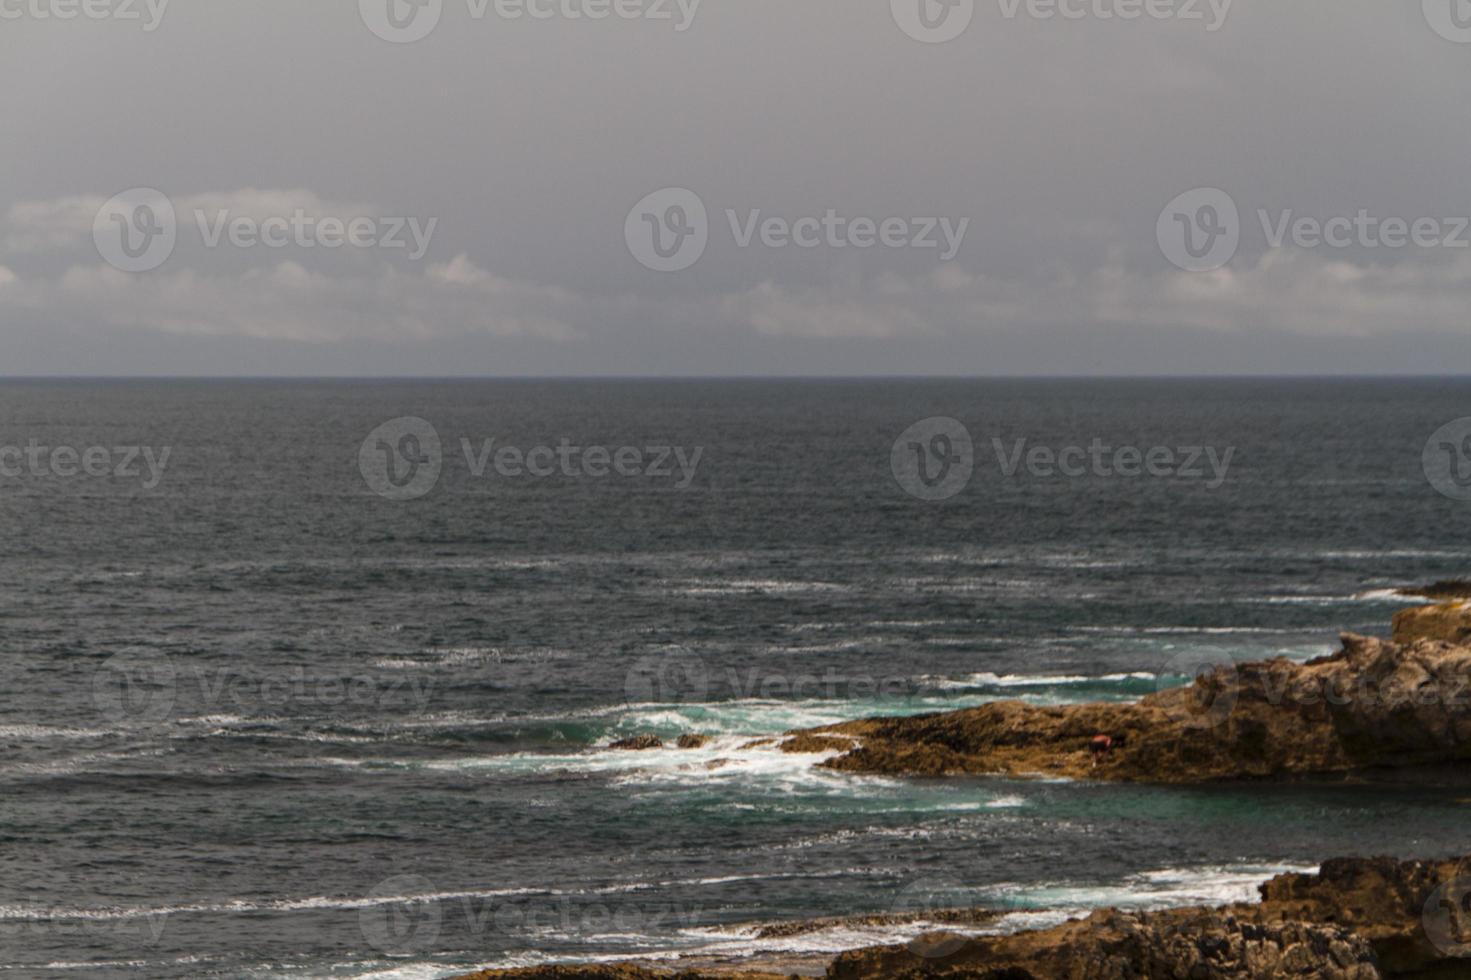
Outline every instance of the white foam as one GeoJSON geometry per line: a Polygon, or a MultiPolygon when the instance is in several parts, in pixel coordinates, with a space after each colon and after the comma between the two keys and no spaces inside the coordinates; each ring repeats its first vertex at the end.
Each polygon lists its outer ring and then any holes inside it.
{"type": "Polygon", "coordinates": [[[120,734],[118,730],[63,727],[34,724],[0,725],[0,738],[8,738],[32,740],[60,739],[71,740],[100,738],[120,734]]]}

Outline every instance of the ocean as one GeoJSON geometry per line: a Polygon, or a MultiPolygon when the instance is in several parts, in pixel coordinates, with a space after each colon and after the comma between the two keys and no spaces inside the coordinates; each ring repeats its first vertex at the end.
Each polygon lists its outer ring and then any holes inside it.
{"type": "Polygon", "coordinates": [[[1471,381],[1342,380],[612,381],[3,381],[0,398],[0,977],[438,978],[476,967],[694,954],[815,953],[903,938],[913,925],[854,926],[761,939],[760,922],[986,904],[1006,913],[996,928],[1024,928],[1104,905],[1164,906],[1246,900],[1266,877],[1342,855],[1441,856],[1471,851],[1471,791],[1359,780],[1174,788],[1013,779],[901,780],[833,773],[754,741],[795,728],[873,715],[946,710],[1014,697],[1038,704],[1131,699],[1187,681],[1201,662],[1329,654],[1341,629],[1386,636],[1398,588],[1471,571],[1471,505],[1435,487],[1422,464],[1432,432],[1471,411],[1471,381]],[[608,751],[611,741],[645,733],[667,741],[648,752],[608,751]],[[685,732],[712,737],[699,749],[673,746],[685,732]]]}

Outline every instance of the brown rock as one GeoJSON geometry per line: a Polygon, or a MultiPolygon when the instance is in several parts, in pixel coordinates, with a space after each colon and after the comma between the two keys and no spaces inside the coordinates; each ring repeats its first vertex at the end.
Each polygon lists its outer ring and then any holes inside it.
{"type": "Polygon", "coordinates": [[[819,764],[846,771],[927,776],[962,774],[1053,775],[1123,781],[1174,783],[1348,772],[1379,767],[1403,767],[1471,760],[1471,647],[1428,640],[1402,645],[1345,633],[1340,652],[1305,664],[1283,659],[1238,664],[1199,678],[1193,685],[1152,695],[1135,704],[1104,703],[1050,707],[1005,701],[943,714],[861,720],[791,734],[801,745],[816,745],[818,737],[856,736],[857,748],[819,764]],[[1112,736],[1113,749],[1096,761],[1089,745],[1100,732],[1112,736]]]}
{"type": "MultiPolygon", "coordinates": [[[[903,944],[842,952],[827,968],[828,980],[1261,980],[1378,980],[1382,977],[1471,978],[1471,916],[1464,896],[1471,894],[1471,858],[1402,862],[1386,858],[1348,858],[1326,861],[1319,874],[1284,874],[1261,886],[1262,902],[1214,909],[1187,908],[1154,912],[1126,912],[1108,908],[1050,929],[1002,936],[967,937],[947,932],[930,934],[903,944]]],[[[669,973],[631,964],[537,967],[470,974],[460,980],[704,980],[716,977],[775,980],[776,974],[718,969],[669,973]]],[[[778,925],[761,934],[777,938],[836,924],[910,921],[905,916],[876,916],[778,925]]],[[[980,924],[995,914],[982,909],[925,913],[934,921],[980,924]]]]}
{"type": "Polygon", "coordinates": [[[1395,614],[1393,621],[1394,642],[1404,644],[1420,640],[1436,640],[1457,643],[1471,642],[1471,601],[1460,600],[1434,605],[1417,607],[1403,610],[1395,614]]]}
{"type": "Polygon", "coordinates": [[[1437,600],[1466,599],[1471,599],[1471,581],[1460,579],[1455,580],[1444,580],[1422,588],[1400,589],[1398,594],[1407,596],[1420,597],[1437,600]]]}
{"type": "Polygon", "coordinates": [[[663,748],[663,742],[658,736],[644,734],[634,736],[613,742],[608,748],[615,750],[632,751],[642,751],[663,748]]]}
{"type": "Polygon", "coordinates": [[[1165,980],[1274,980],[1290,978],[1329,978],[1375,980],[1381,976],[1370,943],[1336,926],[1287,922],[1259,923],[1237,917],[1229,910],[1185,909],[1151,913],[1128,913],[1108,909],[1045,931],[931,944],[918,940],[905,945],[855,951],[838,955],[828,971],[829,980],[872,980],[876,978],[952,977],[956,980],[1083,980],[1165,980]]]}
{"type": "Polygon", "coordinates": [[[781,741],[780,748],[782,752],[793,754],[818,754],[836,750],[843,751],[854,749],[856,743],[852,737],[809,734],[799,734],[781,741]]]}
{"type": "Polygon", "coordinates": [[[679,736],[676,742],[676,746],[680,749],[690,750],[702,748],[708,744],[711,740],[710,736],[697,734],[684,734],[679,736]]]}

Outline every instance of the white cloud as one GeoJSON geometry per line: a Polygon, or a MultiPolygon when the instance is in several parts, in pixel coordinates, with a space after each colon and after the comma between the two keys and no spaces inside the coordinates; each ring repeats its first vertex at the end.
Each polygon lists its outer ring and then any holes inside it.
{"type": "MultiPolygon", "coordinates": [[[[341,218],[345,221],[358,217],[372,217],[382,214],[382,208],[368,204],[330,201],[307,189],[270,189],[242,188],[228,191],[213,191],[171,198],[180,228],[196,228],[196,213],[201,214],[213,225],[221,212],[227,212],[231,218],[248,218],[258,222],[277,216],[289,218],[299,211],[309,216],[341,218]]],[[[97,214],[110,198],[99,193],[20,202],[11,206],[3,217],[3,246],[10,254],[31,255],[91,248],[93,225],[97,214]]]]}
{"type": "Polygon", "coordinates": [[[188,268],[133,276],[104,265],[74,266],[55,279],[17,279],[0,292],[0,309],[37,311],[81,325],[141,327],[185,335],[241,337],[327,343],[351,339],[411,340],[474,333],[565,341],[579,333],[561,315],[577,312],[575,298],[562,291],[488,276],[473,284],[448,284],[433,270],[412,274],[385,267],[373,275],[327,276],[291,261],[234,275],[207,275],[188,268]]]}

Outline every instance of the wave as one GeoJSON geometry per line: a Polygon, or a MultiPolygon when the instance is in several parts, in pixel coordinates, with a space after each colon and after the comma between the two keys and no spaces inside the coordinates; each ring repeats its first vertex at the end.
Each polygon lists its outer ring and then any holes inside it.
{"type": "Polygon", "coordinates": [[[1167,868],[1136,873],[1116,883],[1020,885],[1002,886],[994,892],[998,904],[1014,911],[1000,924],[1004,929],[1035,928],[1039,916],[1066,918],[1104,907],[1115,907],[1145,910],[1193,906],[1213,907],[1237,903],[1253,902],[1259,899],[1259,886],[1277,875],[1287,873],[1317,873],[1319,865],[1263,864],[1215,865],[1187,868],[1167,868]]]}
{"type": "Polygon", "coordinates": [[[52,726],[36,724],[0,724],[0,738],[28,740],[78,740],[102,738],[123,734],[120,730],[108,729],[94,729],[52,726]]]}
{"type": "Polygon", "coordinates": [[[945,688],[965,687],[1043,687],[1124,682],[1134,680],[1156,681],[1157,675],[1146,672],[1118,673],[1092,676],[1083,675],[999,675],[989,672],[981,672],[961,678],[949,678],[926,675],[920,679],[926,683],[945,688]]]}
{"type": "Polygon", "coordinates": [[[1292,629],[1261,627],[1177,626],[1172,625],[1143,627],[1133,626],[1097,626],[1085,625],[1065,627],[1068,632],[1091,633],[1113,635],[1190,635],[1194,634],[1209,635],[1259,634],[1272,635],[1288,635],[1304,632],[1299,629],[1292,629]]]}
{"type": "Polygon", "coordinates": [[[869,873],[869,869],[850,869],[838,871],[808,872],[780,872],[632,882],[581,888],[525,887],[383,894],[316,896],[282,899],[236,899],[175,905],[147,906],[52,907],[17,905],[0,905],[0,921],[110,920],[163,917],[193,914],[229,914],[270,912],[359,910],[393,905],[532,896],[563,897],[616,894],[658,889],[699,887],[769,880],[823,880],[869,873]]]}

